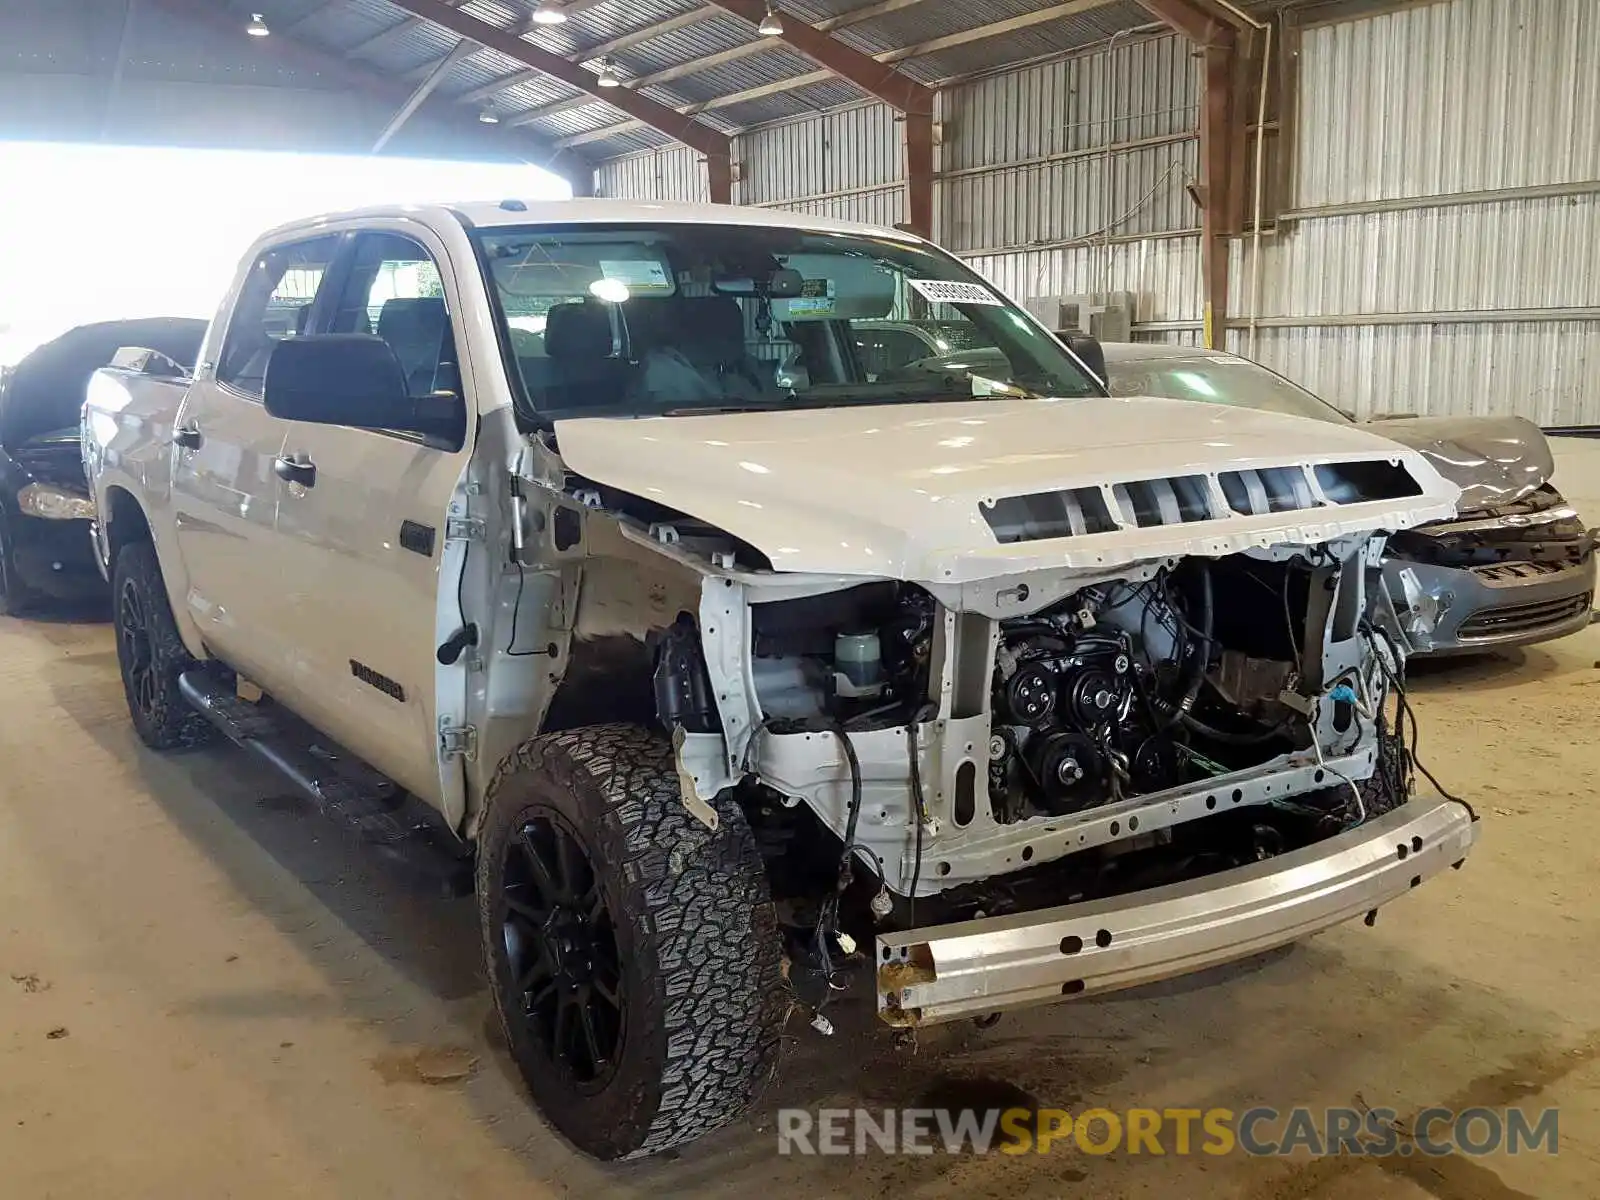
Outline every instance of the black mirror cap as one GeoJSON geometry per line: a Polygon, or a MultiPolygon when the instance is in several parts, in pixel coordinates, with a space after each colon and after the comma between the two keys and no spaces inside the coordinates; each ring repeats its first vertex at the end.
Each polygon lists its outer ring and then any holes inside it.
{"type": "Polygon", "coordinates": [[[1104,351],[1098,339],[1082,332],[1068,330],[1060,331],[1058,335],[1085,366],[1089,368],[1103,384],[1108,378],[1104,351]]]}
{"type": "Polygon", "coordinates": [[[367,429],[417,433],[446,448],[455,449],[464,444],[466,420],[462,398],[448,393],[413,399],[401,363],[389,343],[372,334],[318,334],[284,338],[275,345],[268,360],[263,389],[264,406],[270,415],[284,420],[367,429]]]}
{"type": "Polygon", "coordinates": [[[371,334],[327,334],[287,337],[276,343],[269,358],[264,381],[264,403],[268,413],[281,419],[372,428],[390,426],[409,406],[407,383],[402,366],[389,344],[371,334]]]}

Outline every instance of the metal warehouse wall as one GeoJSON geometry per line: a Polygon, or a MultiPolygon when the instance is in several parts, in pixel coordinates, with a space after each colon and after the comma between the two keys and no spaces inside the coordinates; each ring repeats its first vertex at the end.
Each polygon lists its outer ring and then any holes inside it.
{"type": "MultiPolygon", "coordinates": [[[[1233,245],[1230,348],[1252,355],[1356,412],[1521,413],[1543,424],[1600,424],[1600,3],[1595,0],[1442,0],[1302,30],[1285,212],[1262,239],[1260,305],[1255,304],[1250,239],[1233,245]]],[[[1186,40],[1165,36],[1123,40],[1088,53],[943,90],[935,235],[1016,297],[1103,292],[1136,293],[1135,337],[1191,342],[1199,340],[1201,291],[1198,215],[1184,189],[1197,167],[1198,63],[1186,40]]],[[[752,131],[736,139],[743,176],[735,199],[884,224],[904,220],[899,126],[889,111],[874,104],[752,131]]],[[[610,162],[600,170],[601,194],[703,199],[703,173],[688,152],[671,150],[610,162]]]]}
{"type": "MultiPolygon", "coordinates": [[[[1138,321],[1198,329],[1200,315],[1197,213],[1183,186],[1196,172],[1199,75],[1189,44],[1173,36],[1122,38],[1109,48],[948,88],[940,94],[941,147],[934,234],[1017,297],[1129,290],[1139,295],[1138,321]]],[[[735,200],[888,226],[905,220],[902,126],[891,109],[872,103],[749,131],[735,139],[740,173],[735,200]]],[[[609,161],[596,175],[599,194],[642,198],[704,200],[704,171],[691,151],[671,148],[609,161]]]]}
{"type": "MultiPolygon", "coordinates": [[[[1303,31],[1291,210],[1264,244],[1259,332],[1232,330],[1228,342],[1357,412],[1520,413],[1544,425],[1600,423],[1600,116],[1600,5],[1593,0],[1452,0],[1369,18],[1310,28],[1303,31]]],[[[1233,255],[1233,316],[1252,312],[1248,245],[1240,244],[1233,255]]]]}

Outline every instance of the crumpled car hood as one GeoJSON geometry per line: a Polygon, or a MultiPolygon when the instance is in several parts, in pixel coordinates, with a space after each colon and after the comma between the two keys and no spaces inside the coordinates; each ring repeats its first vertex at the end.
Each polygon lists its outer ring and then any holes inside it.
{"type": "Polygon", "coordinates": [[[32,479],[84,494],[88,492],[82,457],[79,431],[75,428],[53,431],[30,438],[11,451],[11,456],[27,473],[32,479]]]}
{"type": "Polygon", "coordinates": [[[1097,569],[1170,555],[1223,555],[1261,544],[1318,542],[1351,533],[1404,528],[1454,515],[1458,491],[1418,456],[1368,429],[1189,401],[1095,397],[1063,400],[985,400],[630,419],[577,418],[554,423],[564,465],[581,476],[708,522],[762,551],[778,570],[864,575],[941,583],[957,583],[1061,566],[1097,569]],[[984,510],[1003,498],[1042,495],[1047,503],[1064,489],[1087,489],[1114,505],[1109,484],[1355,461],[1402,462],[1422,494],[1245,515],[1225,510],[1212,518],[1130,523],[1107,531],[1052,535],[1001,543],[984,510]]]}
{"type": "Polygon", "coordinates": [[[1371,423],[1367,428],[1422,453],[1439,473],[1463,490],[1458,506],[1463,513],[1487,509],[1521,500],[1548,481],[1554,470],[1553,456],[1546,438],[1536,425],[1522,417],[1442,417],[1434,418],[1400,418],[1371,423]]]}

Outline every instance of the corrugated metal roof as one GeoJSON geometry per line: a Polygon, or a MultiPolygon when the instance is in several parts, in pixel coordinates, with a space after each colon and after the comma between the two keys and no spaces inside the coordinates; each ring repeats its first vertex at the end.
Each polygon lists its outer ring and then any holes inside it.
{"type": "Polygon", "coordinates": [[[1032,12],[1050,6],[1037,0],[972,0],[972,3],[953,4],[924,2],[842,29],[835,36],[841,41],[870,55],[973,29],[1008,18],[1032,12]]]}
{"type": "Polygon", "coordinates": [[[929,83],[998,69],[1060,54],[1104,41],[1120,30],[1151,24],[1150,13],[1136,3],[1123,3],[1087,11],[1068,18],[1059,19],[908,60],[900,65],[906,74],[920,81],[929,83]]]}
{"type": "Polygon", "coordinates": [[[672,140],[658,131],[648,128],[637,128],[587,144],[584,149],[590,159],[605,160],[640,151],[654,149],[670,144],[672,140]]]}
{"type": "MultiPolygon", "coordinates": [[[[697,103],[772,83],[816,70],[816,66],[811,60],[791,49],[781,46],[774,46],[759,54],[712,66],[664,85],[668,90],[683,97],[682,103],[697,103]]],[[[852,99],[860,95],[851,88],[852,99]]]]}
{"type": "Polygon", "coordinates": [[[824,83],[752,100],[718,110],[714,115],[723,116],[735,129],[744,129],[817,113],[851,103],[857,93],[847,85],[824,83]]]}
{"type": "Polygon", "coordinates": [[[611,0],[577,12],[564,25],[547,28],[571,31],[571,35],[583,45],[594,45],[648,27],[703,6],[700,0],[650,0],[644,4],[636,0],[611,0]]]}
{"type": "MultiPolygon", "coordinates": [[[[721,14],[711,19],[671,31],[618,52],[613,58],[631,76],[643,75],[677,66],[757,40],[750,26],[730,14],[721,14]]],[[[657,16],[656,21],[665,20],[664,16],[657,16]]],[[[598,39],[585,44],[597,44],[598,39]]]]}
{"type": "MultiPolygon", "coordinates": [[[[561,26],[533,26],[528,20],[532,0],[468,0],[462,11],[498,27],[517,30],[530,45],[579,63],[591,58],[593,49],[701,10],[707,15],[617,49],[612,56],[623,77],[635,79],[692,67],[683,74],[645,87],[640,93],[671,108],[704,105],[759,88],[777,87],[772,93],[714,107],[699,118],[711,128],[734,130],[789,119],[859,101],[865,94],[841,78],[784,90],[783,82],[817,74],[818,64],[778,39],[761,39],[746,21],[696,0],[608,0],[579,9],[561,26]],[[700,59],[731,53],[722,61],[700,66],[700,59]]],[[[402,79],[418,80],[457,43],[455,33],[414,17],[400,5],[382,0],[226,0],[235,12],[259,11],[291,37],[358,60],[363,67],[402,79]]],[[[1147,11],[1131,0],[1115,0],[1100,7],[897,61],[895,70],[927,83],[979,73],[1075,49],[1151,20],[1147,11]]],[[[1061,0],[924,0],[835,29],[833,37],[869,55],[886,54],[1053,8],[1061,0]]],[[[485,48],[456,65],[440,89],[441,98],[461,97],[506,79],[512,86],[479,102],[508,117],[579,97],[580,91],[547,77],[521,78],[530,68],[503,53],[485,48]]],[[[597,102],[549,115],[528,125],[531,132],[560,137],[624,122],[624,114],[597,102]]],[[[819,23],[876,7],[880,0],[780,0],[785,20],[819,23]]],[[[628,153],[661,143],[631,129],[583,148],[590,157],[628,153]]]]}

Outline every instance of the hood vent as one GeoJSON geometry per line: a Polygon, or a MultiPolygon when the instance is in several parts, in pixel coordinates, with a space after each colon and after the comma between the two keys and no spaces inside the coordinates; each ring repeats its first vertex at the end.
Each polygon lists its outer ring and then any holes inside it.
{"type": "Polygon", "coordinates": [[[1120,527],[1149,528],[1270,514],[1420,496],[1423,489],[1402,463],[1379,460],[1301,466],[1296,465],[1221,472],[1212,480],[1201,474],[1116,483],[1109,488],[1080,488],[1003,498],[982,506],[983,515],[998,542],[1005,544],[1062,538],[1112,531],[1120,527]]]}

